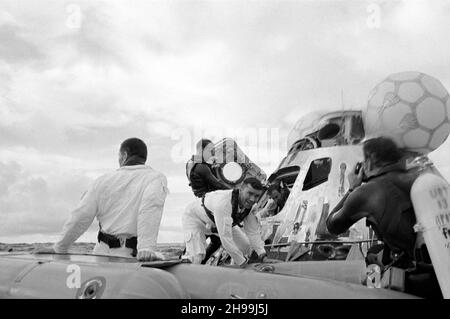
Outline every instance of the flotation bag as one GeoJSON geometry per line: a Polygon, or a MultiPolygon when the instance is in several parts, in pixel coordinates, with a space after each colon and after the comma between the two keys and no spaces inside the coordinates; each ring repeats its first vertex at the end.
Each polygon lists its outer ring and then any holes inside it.
{"type": "Polygon", "coordinates": [[[450,187],[449,183],[439,176],[433,173],[430,170],[417,178],[412,187],[411,192],[411,198],[415,211],[417,222],[417,230],[422,233],[444,298],[450,298],[450,187]]]}

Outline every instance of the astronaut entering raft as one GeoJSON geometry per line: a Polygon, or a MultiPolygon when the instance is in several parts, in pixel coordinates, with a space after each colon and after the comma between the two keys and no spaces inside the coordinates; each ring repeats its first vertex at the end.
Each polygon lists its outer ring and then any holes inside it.
{"type": "Polygon", "coordinates": [[[240,266],[245,266],[252,251],[257,253],[260,261],[264,261],[266,253],[259,229],[258,220],[252,208],[263,193],[264,188],[260,181],[253,177],[246,178],[240,187],[233,190],[219,190],[207,193],[201,198],[190,204],[185,211],[182,222],[185,233],[186,253],[193,263],[201,263],[205,256],[206,252],[206,235],[210,235],[212,227],[217,228],[217,232],[224,248],[232,258],[234,263],[240,266]]]}

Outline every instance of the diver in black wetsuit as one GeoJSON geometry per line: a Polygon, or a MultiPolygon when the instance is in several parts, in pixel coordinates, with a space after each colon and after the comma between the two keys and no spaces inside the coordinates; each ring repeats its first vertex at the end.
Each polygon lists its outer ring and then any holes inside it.
{"type": "Polygon", "coordinates": [[[201,139],[197,144],[197,154],[192,156],[192,157],[186,166],[186,174],[193,192],[196,197],[203,197],[207,193],[212,191],[231,188],[225,184],[216,178],[216,177],[213,173],[211,162],[213,158],[214,145],[209,139],[201,139]]]}
{"type": "Polygon", "coordinates": [[[383,250],[369,251],[367,258],[368,263],[377,263],[383,268],[388,265],[410,270],[417,269],[413,271],[407,271],[406,276],[405,288],[407,292],[424,297],[438,297],[442,296],[428,256],[419,261],[416,246],[416,234],[413,228],[416,222],[414,210],[410,197],[411,188],[419,173],[417,169],[407,171],[403,160],[403,155],[392,140],[382,137],[366,140],[363,144],[364,161],[360,170],[354,169],[348,175],[350,189],[344,197],[332,211],[327,218],[327,227],[330,233],[338,235],[346,231],[360,219],[365,218],[368,225],[372,226],[379,240],[384,241],[383,250]],[[417,270],[419,265],[424,265],[425,273],[417,270]],[[367,183],[362,184],[363,180],[367,183]]]}
{"type": "MultiPolygon", "coordinates": [[[[211,161],[214,155],[214,145],[210,139],[202,139],[196,144],[197,154],[192,156],[190,160],[186,165],[186,174],[193,192],[196,197],[203,197],[206,193],[211,192],[216,190],[229,189],[230,187],[218,180],[213,173],[211,161]]],[[[216,250],[221,246],[221,242],[218,236],[210,235],[210,243],[206,249],[205,257],[202,263],[205,263],[216,250]]],[[[217,233],[216,229],[215,233],[217,233]]]]}

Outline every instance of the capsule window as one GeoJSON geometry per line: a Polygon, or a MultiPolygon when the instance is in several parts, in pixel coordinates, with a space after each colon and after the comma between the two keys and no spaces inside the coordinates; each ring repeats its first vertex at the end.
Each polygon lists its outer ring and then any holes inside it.
{"type": "Polygon", "coordinates": [[[327,181],[331,170],[331,166],[332,162],[331,158],[327,157],[328,158],[323,158],[312,161],[311,163],[303,184],[303,191],[311,189],[327,181]]]}
{"type": "Polygon", "coordinates": [[[287,166],[289,167],[284,167],[278,170],[269,177],[268,182],[271,183],[278,182],[282,182],[289,187],[292,187],[296,180],[300,171],[300,167],[298,166],[287,166]]]}

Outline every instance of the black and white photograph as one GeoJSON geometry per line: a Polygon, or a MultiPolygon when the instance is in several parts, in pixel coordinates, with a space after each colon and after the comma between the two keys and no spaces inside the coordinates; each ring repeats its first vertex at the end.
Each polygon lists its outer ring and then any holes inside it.
{"type": "Polygon", "coordinates": [[[272,300],[327,299],[450,299],[450,0],[117,0],[0,0],[0,299],[168,299],[177,303],[165,304],[171,315],[181,318],[275,318],[280,307],[272,300]]]}

